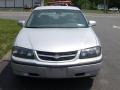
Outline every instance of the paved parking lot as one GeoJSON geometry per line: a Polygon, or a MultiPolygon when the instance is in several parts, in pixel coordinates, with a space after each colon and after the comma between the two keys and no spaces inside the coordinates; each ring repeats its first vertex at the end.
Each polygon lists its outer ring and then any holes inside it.
{"type": "Polygon", "coordinates": [[[27,19],[30,14],[30,12],[0,12],[0,18],[8,19],[17,20],[23,20],[27,19]]]}
{"type": "MultiPolygon", "coordinates": [[[[95,27],[95,31],[96,33],[99,37],[101,41],[103,50],[103,58],[104,64],[103,62],[103,67],[99,74],[94,81],[91,79],[78,79],[56,80],[54,79],[55,80],[48,79],[50,80],[44,79],[32,79],[28,78],[22,79],[23,80],[17,78],[13,75],[9,64],[7,66],[0,75],[0,90],[120,90],[120,54],[119,56],[120,50],[120,15],[105,15],[87,14],[88,19],[95,20],[97,21],[97,26],[95,27]]],[[[1,14],[0,12],[0,17],[3,18],[8,18],[17,20],[20,19],[25,19],[30,14],[28,13],[19,13],[15,12],[17,13],[11,13],[9,14],[5,13],[1,14]]]]}

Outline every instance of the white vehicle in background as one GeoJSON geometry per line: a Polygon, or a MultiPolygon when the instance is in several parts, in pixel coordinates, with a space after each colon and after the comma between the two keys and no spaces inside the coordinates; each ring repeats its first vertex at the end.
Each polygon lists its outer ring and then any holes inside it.
{"type": "Polygon", "coordinates": [[[11,64],[14,74],[24,76],[32,77],[49,78],[70,78],[87,77],[96,76],[98,73],[101,67],[102,61],[102,53],[100,41],[95,33],[92,28],[96,23],[95,21],[90,21],[88,22],[79,8],[75,7],[67,6],[44,6],[42,7],[38,7],[35,9],[33,11],[27,22],[23,21],[19,21],[19,22],[23,27],[16,38],[16,39],[13,46],[11,59],[11,64]]]}
{"type": "Polygon", "coordinates": [[[119,14],[119,9],[117,7],[113,7],[108,9],[113,12],[118,12],[119,14]]]}

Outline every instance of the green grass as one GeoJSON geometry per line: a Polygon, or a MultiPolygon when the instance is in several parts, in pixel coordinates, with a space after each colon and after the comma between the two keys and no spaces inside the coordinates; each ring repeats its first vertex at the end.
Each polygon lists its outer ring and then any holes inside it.
{"type": "Polygon", "coordinates": [[[99,14],[103,14],[105,12],[102,10],[87,10],[83,9],[81,10],[85,13],[94,13],[99,14]]]}
{"type": "Polygon", "coordinates": [[[18,26],[16,21],[12,20],[0,19],[0,59],[11,49],[14,39],[19,31],[20,29],[20,27],[18,26]]]}

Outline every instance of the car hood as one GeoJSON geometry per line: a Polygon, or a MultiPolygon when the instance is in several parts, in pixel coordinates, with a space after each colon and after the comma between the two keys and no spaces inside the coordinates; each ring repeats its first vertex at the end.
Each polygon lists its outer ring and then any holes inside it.
{"type": "Polygon", "coordinates": [[[37,28],[33,29],[29,28],[23,28],[18,35],[16,39],[15,46],[18,46],[32,49],[42,51],[54,52],[58,52],[71,51],[78,50],[91,47],[99,45],[98,39],[96,35],[92,29],[93,28],[37,28]]]}

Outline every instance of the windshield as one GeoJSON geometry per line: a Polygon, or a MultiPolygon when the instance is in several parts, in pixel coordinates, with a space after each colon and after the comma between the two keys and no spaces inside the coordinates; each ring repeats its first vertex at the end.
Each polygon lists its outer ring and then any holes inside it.
{"type": "Polygon", "coordinates": [[[88,26],[87,22],[82,13],[78,10],[59,10],[53,9],[55,10],[39,10],[33,11],[33,12],[26,24],[26,27],[29,28],[83,28],[88,27],[88,26]]]}

